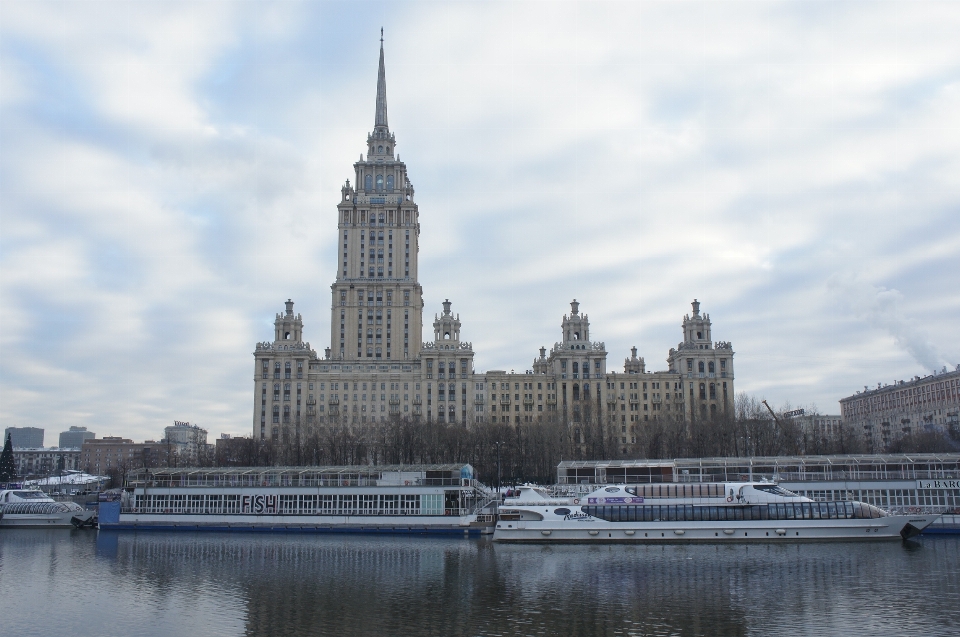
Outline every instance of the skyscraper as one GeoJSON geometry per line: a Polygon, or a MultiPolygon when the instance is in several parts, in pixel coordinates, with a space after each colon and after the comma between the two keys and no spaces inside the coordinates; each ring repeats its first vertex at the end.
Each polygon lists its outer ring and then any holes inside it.
{"type": "Polygon", "coordinates": [[[573,442],[582,443],[599,430],[607,441],[628,454],[643,423],[715,418],[733,410],[733,351],[729,343],[712,343],[710,317],[699,313],[699,302],[693,301],[693,315],[683,318],[683,341],[668,355],[669,370],[650,373],[634,347],[621,372],[608,371],[606,345],[590,340],[590,322],[575,300],[561,322],[561,339],[549,352],[542,346],[530,369],[520,374],[498,370],[475,372],[473,343],[461,339],[461,322],[448,299],[433,321],[433,340],[423,342],[423,301],[418,276],[419,212],[406,168],[396,152],[396,139],[388,124],[384,48],[381,40],[373,132],[367,135],[365,154],[354,165],[354,177],[343,185],[338,210],[337,263],[332,291],[331,340],[322,358],[303,339],[303,321],[288,299],[284,313],[276,314],[274,339],[256,345],[253,435],[262,440],[290,441],[318,434],[333,426],[358,428],[399,418],[474,425],[497,423],[522,424],[549,418],[569,425],[573,442]]]}

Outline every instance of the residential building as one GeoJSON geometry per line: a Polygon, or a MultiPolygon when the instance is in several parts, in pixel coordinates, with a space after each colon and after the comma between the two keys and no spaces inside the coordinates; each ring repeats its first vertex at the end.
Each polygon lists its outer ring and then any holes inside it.
{"type": "Polygon", "coordinates": [[[947,431],[960,429],[960,365],[955,370],[947,371],[945,367],[941,372],[922,377],[918,376],[906,381],[902,380],[886,385],[881,383],[874,389],[868,388],[840,400],[842,421],[862,434],[869,447],[875,450],[885,447],[902,436],[929,431],[947,431]]]}
{"type": "Polygon", "coordinates": [[[35,448],[14,448],[13,455],[18,477],[23,478],[45,477],[58,474],[63,471],[79,469],[80,455],[80,448],[59,448],[55,447],[49,448],[39,447],[35,448]]]}
{"type": "Polygon", "coordinates": [[[173,425],[165,428],[164,442],[168,444],[168,451],[176,456],[180,464],[196,463],[206,451],[207,443],[207,431],[194,424],[175,420],[173,425]]]}
{"type": "Polygon", "coordinates": [[[81,448],[79,469],[91,474],[104,475],[110,473],[121,474],[133,468],[161,466],[165,466],[170,454],[166,442],[148,441],[136,444],[130,439],[106,436],[100,439],[86,439],[81,448]]]}

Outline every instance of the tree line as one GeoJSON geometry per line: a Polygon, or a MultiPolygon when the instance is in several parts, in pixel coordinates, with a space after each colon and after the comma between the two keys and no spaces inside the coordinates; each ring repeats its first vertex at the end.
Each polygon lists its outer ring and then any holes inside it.
{"type": "MultiPolygon", "coordinates": [[[[829,435],[804,428],[799,420],[784,416],[790,405],[779,409],[775,420],[761,399],[743,393],[736,395],[733,411],[713,418],[679,422],[663,419],[627,424],[585,407],[577,422],[557,416],[524,423],[451,424],[399,417],[383,422],[358,425],[337,424],[299,435],[287,431],[278,441],[236,438],[220,442],[216,451],[209,450],[189,459],[190,466],[278,466],[365,465],[467,463],[473,466],[480,480],[489,485],[512,484],[528,482],[555,483],[557,466],[563,460],[660,459],[680,458],[849,454],[881,452],[903,453],[959,451],[960,437],[954,429],[947,435],[934,432],[919,433],[899,438],[883,449],[872,448],[867,440],[850,425],[841,424],[829,435]]],[[[185,464],[174,453],[152,459],[150,466],[179,466],[185,464]]],[[[139,467],[123,465],[112,469],[113,484],[120,484],[125,471],[139,467]]],[[[816,417],[816,409],[806,409],[806,415],[816,417]]]]}

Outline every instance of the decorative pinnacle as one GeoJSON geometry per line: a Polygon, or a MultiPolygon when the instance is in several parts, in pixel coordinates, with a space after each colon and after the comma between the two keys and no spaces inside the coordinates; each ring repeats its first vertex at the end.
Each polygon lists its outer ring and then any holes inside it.
{"type": "Polygon", "coordinates": [[[377,88],[376,103],[375,128],[388,128],[385,71],[383,41],[383,30],[381,27],[381,42],[377,88]]]}

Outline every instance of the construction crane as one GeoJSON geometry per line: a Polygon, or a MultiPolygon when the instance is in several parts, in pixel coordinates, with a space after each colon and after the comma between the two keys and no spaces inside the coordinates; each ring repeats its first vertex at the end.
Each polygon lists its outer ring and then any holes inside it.
{"type": "MultiPolygon", "coordinates": [[[[780,420],[765,399],[761,401],[768,410],[783,434],[789,439],[791,435],[791,433],[780,420]]],[[[802,409],[797,411],[802,415],[803,411],[802,409]]],[[[794,411],[789,413],[795,413],[794,411]]]]}

